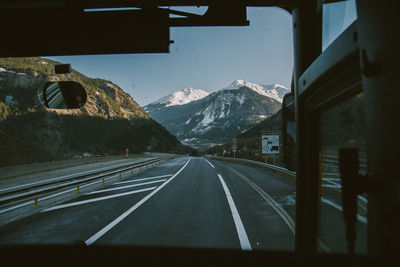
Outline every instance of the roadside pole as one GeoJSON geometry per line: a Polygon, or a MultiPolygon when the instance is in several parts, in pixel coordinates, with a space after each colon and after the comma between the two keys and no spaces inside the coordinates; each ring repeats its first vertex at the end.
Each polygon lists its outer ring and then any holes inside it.
{"type": "Polygon", "coordinates": [[[237,144],[237,140],[236,138],[232,138],[232,151],[234,155],[234,158],[236,158],[237,144]]]}

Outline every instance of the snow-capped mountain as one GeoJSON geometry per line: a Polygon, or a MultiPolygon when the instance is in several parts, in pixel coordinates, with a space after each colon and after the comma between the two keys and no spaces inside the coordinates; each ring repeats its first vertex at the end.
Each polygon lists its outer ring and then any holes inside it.
{"type": "Polygon", "coordinates": [[[166,107],[182,105],[201,99],[209,95],[209,93],[201,89],[194,89],[190,87],[186,88],[182,89],[184,90],[177,91],[173,93],[163,97],[148,105],[145,108],[146,111],[157,109],[164,107],[166,107]]]}
{"type": "Polygon", "coordinates": [[[225,143],[235,136],[245,131],[274,114],[281,108],[281,103],[271,97],[260,94],[253,89],[245,86],[238,88],[221,90],[208,95],[204,98],[181,105],[168,106],[156,108],[149,108],[153,103],[146,107],[146,109],[154,119],[165,127],[179,139],[183,143],[198,148],[204,148],[211,144],[225,143]]]}
{"type": "Polygon", "coordinates": [[[272,98],[276,100],[282,104],[283,98],[285,94],[290,92],[290,90],[284,86],[279,84],[263,85],[261,85],[254,83],[242,80],[237,80],[224,89],[232,90],[233,89],[238,89],[244,86],[245,86],[253,90],[259,94],[262,95],[272,98]]]}

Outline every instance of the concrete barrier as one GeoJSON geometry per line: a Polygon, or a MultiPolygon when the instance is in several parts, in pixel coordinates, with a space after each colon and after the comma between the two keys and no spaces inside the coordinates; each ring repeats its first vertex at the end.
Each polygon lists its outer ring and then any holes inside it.
{"type": "MultiPolygon", "coordinates": [[[[42,172],[45,171],[59,169],[81,165],[102,162],[114,160],[125,159],[125,155],[115,155],[113,156],[95,157],[76,159],[65,160],[49,162],[33,163],[21,165],[4,167],[0,168],[0,179],[5,179],[24,175],[42,172]]],[[[142,154],[130,154],[129,159],[149,157],[142,154]]]]}

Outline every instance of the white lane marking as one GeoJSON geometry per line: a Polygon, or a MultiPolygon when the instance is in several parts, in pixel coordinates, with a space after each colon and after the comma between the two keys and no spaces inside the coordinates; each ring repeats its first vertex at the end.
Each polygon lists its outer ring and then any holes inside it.
{"type": "Polygon", "coordinates": [[[203,159],[213,168],[214,168],[216,167],[207,160],[208,159],[203,159]]]}
{"type": "Polygon", "coordinates": [[[177,171],[173,176],[153,191],[122,214],[106,226],[91,237],[87,240],[85,241],[86,245],[90,245],[92,244],[111,229],[143,204],[154,195],[158,192],[166,185],[171,181],[187,166],[191,159],[190,157],[189,159],[182,168],[177,171]]]}
{"type": "MultiPolygon", "coordinates": [[[[17,188],[25,186],[38,184],[41,183],[65,178],[72,177],[79,175],[87,174],[88,173],[93,172],[93,169],[88,171],[77,173],[72,174],[58,177],[45,180],[37,181],[39,182],[34,182],[16,186],[0,189],[0,191],[3,191],[17,188]]],[[[104,170],[113,167],[118,167],[124,165],[128,164],[127,163],[123,163],[121,164],[113,165],[106,167],[98,169],[96,170],[99,171],[104,170]]],[[[137,162],[137,164],[140,164],[142,162],[137,162]]],[[[149,160],[153,159],[154,158],[150,158],[149,160]]],[[[136,163],[131,163],[134,164],[136,163]]]]}
{"type": "Polygon", "coordinates": [[[58,205],[42,211],[40,212],[45,212],[55,210],[69,207],[74,206],[86,204],[104,200],[128,195],[132,194],[139,193],[147,191],[150,191],[156,188],[157,187],[152,187],[148,188],[137,190],[132,191],[118,194],[102,197],[92,199],[81,201],[74,202],[66,204],[58,205]]]}
{"type": "MultiPolygon", "coordinates": [[[[321,197],[321,201],[339,210],[339,211],[343,211],[343,210],[342,206],[341,206],[334,202],[330,200],[323,197],[321,197]]],[[[367,218],[358,214],[357,213],[357,218],[359,221],[364,223],[367,224],[367,218]]]]}
{"type": "Polygon", "coordinates": [[[326,182],[330,183],[340,188],[341,186],[341,184],[335,182],[326,178],[322,178],[323,181],[326,182]]]}
{"type": "Polygon", "coordinates": [[[34,201],[28,201],[30,202],[26,202],[15,206],[12,206],[12,207],[1,210],[0,209],[0,214],[10,211],[14,210],[15,209],[29,205],[34,203],[34,201]]]}
{"type": "Polygon", "coordinates": [[[138,179],[127,181],[117,182],[113,184],[119,184],[132,183],[134,182],[147,180],[159,178],[169,177],[173,175],[174,174],[167,174],[169,175],[165,175],[150,177],[138,179]]]}
{"type": "MultiPolygon", "coordinates": [[[[284,221],[292,232],[294,235],[295,233],[295,222],[281,205],[279,204],[267,193],[245,176],[231,167],[225,166],[225,167],[229,169],[237,175],[244,181],[249,185],[273,208],[284,221]]],[[[318,238],[317,241],[318,246],[322,249],[322,251],[328,252],[332,252],[332,251],[323,241],[318,238]]]]}
{"type": "Polygon", "coordinates": [[[268,202],[268,203],[278,214],[284,221],[292,232],[294,235],[295,233],[295,223],[294,221],[286,211],[267,193],[245,176],[239,172],[233,169],[234,168],[226,167],[229,169],[237,175],[245,182],[253,188],[264,200],[268,202]]]}
{"type": "Polygon", "coordinates": [[[359,194],[358,199],[367,204],[368,202],[368,200],[362,196],[360,196],[359,194]]]}
{"type": "Polygon", "coordinates": [[[340,177],[340,173],[331,173],[323,172],[322,174],[323,176],[327,176],[340,177]]]}
{"type": "Polygon", "coordinates": [[[221,183],[227,198],[231,211],[234,221],[235,225],[239,238],[242,250],[252,250],[248,237],[241,219],[238,211],[235,205],[234,201],[228,188],[223,178],[219,173],[218,175],[219,179],[221,183]]]}
{"type": "Polygon", "coordinates": [[[131,185],[124,186],[113,188],[101,190],[90,192],[85,195],[88,195],[100,193],[112,191],[125,189],[128,188],[141,186],[150,184],[163,182],[167,180],[165,179],[160,180],[154,181],[142,183],[131,185]]]}
{"type": "MultiPolygon", "coordinates": [[[[20,208],[34,203],[34,201],[29,201],[1,210],[0,209],[0,214],[20,208]]],[[[38,199],[38,201],[42,201],[60,195],[77,190],[74,188],[63,191],[41,198],[38,199]]],[[[91,183],[90,183],[80,186],[80,188],[84,188],[91,185],[102,182],[100,181],[96,181],[91,183]]],[[[21,186],[12,187],[0,190],[1,191],[7,190],[8,189],[21,187],[25,185],[29,185],[39,183],[39,182],[35,182],[35,183],[21,185],[21,186]]],[[[132,181],[128,181],[115,183],[115,184],[132,182],[137,181],[144,180],[146,179],[139,179],[132,181]]],[[[42,181],[39,181],[41,182],[48,181],[65,177],[69,177],[68,176],[64,176],[62,177],[54,178],[42,181]]],[[[106,180],[117,177],[119,175],[114,175],[104,179],[106,180]]],[[[161,177],[165,177],[172,176],[172,174],[168,175],[158,176],[161,177]]],[[[115,165],[115,166],[119,166],[119,165],[115,165]]],[[[155,178],[157,177],[153,177],[151,178],[155,178]]],[[[119,164],[122,165],[124,164],[119,164]]]]}
{"type": "Polygon", "coordinates": [[[336,181],[340,182],[341,180],[341,178],[336,178],[322,177],[323,180],[330,181],[336,181]]]}
{"type": "Polygon", "coordinates": [[[322,184],[322,187],[330,188],[339,189],[341,188],[340,184],[339,186],[336,185],[322,184]]]}
{"type": "MultiPolygon", "coordinates": [[[[6,209],[0,210],[0,214],[17,209],[18,208],[26,206],[34,203],[34,201],[28,201],[12,207],[6,209]]],[[[73,191],[76,191],[76,188],[72,188],[64,191],[53,194],[42,198],[38,198],[38,201],[42,201],[60,195],[73,191]]],[[[100,181],[96,181],[94,182],[80,186],[80,188],[82,188],[98,183],[100,183],[100,181]]],[[[111,176],[110,178],[112,178],[111,176]]]]}

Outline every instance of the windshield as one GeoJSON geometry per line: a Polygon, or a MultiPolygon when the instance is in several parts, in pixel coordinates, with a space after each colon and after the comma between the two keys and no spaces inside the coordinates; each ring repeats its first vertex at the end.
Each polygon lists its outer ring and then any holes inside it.
{"type": "Polygon", "coordinates": [[[226,248],[248,250],[294,250],[294,240],[296,192],[295,187],[295,173],[285,169],[281,148],[281,109],[283,96],[290,91],[293,63],[291,14],[276,8],[248,8],[249,27],[191,28],[172,28],[170,54],[96,55],[14,58],[0,58],[0,244],[67,244],[226,248]],[[55,65],[71,64],[71,73],[56,73],[55,65]],[[86,102],[82,108],[71,108],[77,89],[79,104],[86,102]]]}

